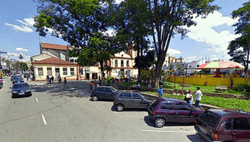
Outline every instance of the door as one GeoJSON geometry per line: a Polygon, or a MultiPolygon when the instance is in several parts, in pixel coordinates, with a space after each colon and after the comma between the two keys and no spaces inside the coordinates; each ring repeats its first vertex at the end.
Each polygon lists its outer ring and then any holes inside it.
{"type": "Polygon", "coordinates": [[[113,97],[113,93],[111,89],[109,88],[105,88],[105,93],[104,91],[105,97],[105,98],[110,100],[115,99],[113,97]]]}
{"type": "Polygon", "coordinates": [[[169,102],[171,103],[163,103],[159,110],[157,112],[158,114],[164,116],[167,120],[165,121],[170,122],[175,122],[175,108],[173,102],[169,102]]]}
{"type": "Polygon", "coordinates": [[[60,72],[59,68],[55,68],[55,78],[57,78],[60,74],[60,72]]]}
{"type": "Polygon", "coordinates": [[[220,136],[220,140],[226,141],[227,140],[232,140],[232,118],[228,118],[224,120],[222,120],[221,126],[223,127],[219,128],[219,132],[218,132],[220,136]]]}
{"type": "Polygon", "coordinates": [[[250,141],[250,131],[249,120],[246,118],[234,118],[233,121],[233,132],[232,130],[233,140],[236,142],[250,141]]]}
{"type": "Polygon", "coordinates": [[[125,108],[132,108],[133,107],[132,100],[132,96],[130,92],[124,92],[123,95],[123,104],[125,108]]]}
{"type": "Polygon", "coordinates": [[[140,93],[132,93],[133,96],[132,101],[132,107],[135,108],[146,108],[145,104],[142,104],[142,97],[138,94],[140,93]]]}
{"type": "Polygon", "coordinates": [[[195,119],[192,115],[192,109],[183,103],[178,103],[174,106],[176,106],[176,115],[175,113],[176,117],[176,121],[182,123],[188,123],[195,122],[195,119]]]}
{"type": "Polygon", "coordinates": [[[100,99],[106,99],[106,95],[104,94],[105,90],[106,89],[102,87],[98,87],[97,89],[96,87],[96,94],[99,98],[100,99]]]}

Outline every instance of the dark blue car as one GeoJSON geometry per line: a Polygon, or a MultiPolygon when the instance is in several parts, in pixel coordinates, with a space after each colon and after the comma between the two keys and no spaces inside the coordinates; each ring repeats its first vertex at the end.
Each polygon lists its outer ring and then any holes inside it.
{"type": "Polygon", "coordinates": [[[15,83],[12,88],[12,92],[11,90],[12,94],[12,98],[19,96],[32,96],[32,93],[30,88],[28,84],[26,83],[15,83]]]}
{"type": "Polygon", "coordinates": [[[12,80],[14,85],[16,83],[24,82],[22,77],[18,76],[14,76],[12,80]]]}

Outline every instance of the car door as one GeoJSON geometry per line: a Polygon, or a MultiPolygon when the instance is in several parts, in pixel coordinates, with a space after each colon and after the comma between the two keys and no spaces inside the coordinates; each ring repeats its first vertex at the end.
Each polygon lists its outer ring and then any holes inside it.
{"type": "Polygon", "coordinates": [[[133,98],[132,99],[132,107],[135,108],[145,108],[145,106],[143,106],[142,101],[142,97],[138,94],[140,93],[132,93],[133,98]]]}
{"type": "Polygon", "coordinates": [[[162,103],[159,110],[157,112],[158,114],[164,116],[167,120],[165,121],[170,122],[175,122],[175,107],[173,102],[170,102],[166,103],[162,103]]]}
{"type": "Polygon", "coordinates": [[[100,99],[105,99],[105,93],[104,95],[105,89],[104,87],[98,87],[98,89],[97,87],[95,92],[96,94],[99,98],[100,99]]]}
{"type": "Polygon", "coordinates": [[[233,132],[232,130],[233,140],[236,142],[250,141],[250,129],[249,120],[246,118],[242,117],[240,118],[234,118],[233,121],[233,132]]]}
{"type": "Polygon", "coordinates": [[[133,108],[132,100],[132,96],[130,92],[124,92],[123,95],[123,103],[125,108],[133,108]]]}
{"type": "Polygon", "coordinates": [[[175,110],[176,114],[175,113],[176,117],[177,122],[184,123],[196,122],[195,121],[195,120],[192,116],[192,109],[183,103],[181,102],[175,104],[176,112],[175,110]]]}
{"type": "Polygon", "coordinates": [[[113,100],[113,96],[111,95],[113,95],[113,91],[109,88],[105,88],[105,93],[104,91],[105,97],[105,99],[112,100],[113,100]]]}

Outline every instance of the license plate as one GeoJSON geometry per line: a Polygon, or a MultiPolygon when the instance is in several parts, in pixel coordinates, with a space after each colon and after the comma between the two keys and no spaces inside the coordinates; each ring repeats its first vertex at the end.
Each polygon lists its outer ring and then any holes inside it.
{"type": "Polygon", "coordinates": [[[26,93],[22,92],[20,93],[18,94],[20,95],[24,95],[26,93]]]}
{"type": "Polygon", "coordinates": [[[206,129],[205,129],[201,127],[200,126],[200,131],[205,134],[206,134],[206,129]]]}

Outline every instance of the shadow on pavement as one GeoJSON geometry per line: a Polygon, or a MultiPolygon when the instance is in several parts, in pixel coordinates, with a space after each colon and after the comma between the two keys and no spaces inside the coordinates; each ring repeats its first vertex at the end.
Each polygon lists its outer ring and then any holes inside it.
{"type": "Polygon", "coordinates": [[[187,135],[188,139],[193,142],[206,142],[206,140],[201,137],[197,134],[193,134],[191,135],[187,135]]]}
{"type": "Polygon", "coordinates": [[[156,127],[153,120],[148,116],[145,116],[144,119],[145,123],[149,126],[152,127],[156,127]]]}

